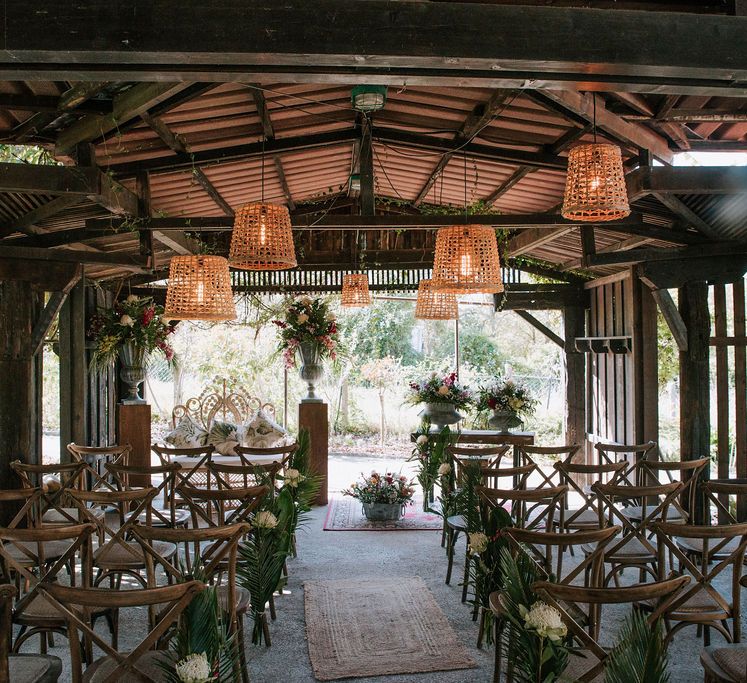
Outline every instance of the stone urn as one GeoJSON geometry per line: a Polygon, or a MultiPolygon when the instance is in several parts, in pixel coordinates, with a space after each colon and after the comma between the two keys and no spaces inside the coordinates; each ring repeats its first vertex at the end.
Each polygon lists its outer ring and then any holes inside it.
{"type": "Polygon", "coordinates": [[[137,404],[146,404],[147,402],[140,396],[139,387],[144,381],[146,376],[145,367],[145,349],[131,342],[125,342],[119,351],[119,355],[121,364],[120,376],[124,383],[128,385],[129,395],[122,399],[121,403],[130,405],[137,404]]]}
{"type": "Polygon", "coordinates": [[[423,410],[418,414],[422,418],[428,418],[431,424],[440,431],[445,427],[458,423],[464,417],[457,412],[453,403],[440,402],[438,403],[425,403],[423,410]]]}
{"type": "Polygon", "coordinates": [[[311,342],[305,342],[300,344],[298,351],[301,358],[302,364],[300,370],[300,377],[307,382],[307,396],[302,399],[301,403],[323,403],[322,398],[318,397],[315,392],[315,384],[323,375],[323,366],[321,362],[319,345],[311,342]]]}
{"type": "Polygon", "coordinates": [[[366,518],[370,521],[397,521],[403,517],[405,506],[400,503],[362,503],[363,511],[366,518]]]}
{"type": "Polygon", "coordinates": [[[520,426],[522,422],[515,412],[503,410],[494,410],[491,416],[488,420],[488,424],[494,429],[502,433],[508,433],[513,429],[520,426]]]}

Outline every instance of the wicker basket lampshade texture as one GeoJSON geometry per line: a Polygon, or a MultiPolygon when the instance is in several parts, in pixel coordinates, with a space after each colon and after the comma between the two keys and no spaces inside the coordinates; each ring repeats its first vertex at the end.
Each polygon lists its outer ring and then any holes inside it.
{"type": "Polygon", "coordinates": [[[415,313],[415,319],[432,320],[450,320],[458,318],[458,302],[455,294],[433,290],[430,279],[424,279],[419,282],[415,313]]]}
{"type": "Polygon", "coordinates": [[[208,255],[173,256],[170,263],[169,280],[164,314],[164,318],[175,320],[227,321],[236,319],[236,310],[232,292],[228,261],[224,257],[208,255]]]}
{"type": "Polygon", "coordinates": [[[365,307],[371,305],[371,296],[368,284],[368,278],[366,274],[349,274],[343,276],[343,280],[341,298],[341,305],[344,307],[365,307]]]}
{"type": "Polygon", "coordinates": [[[287,207],[263,202],[245,204],[236,213],[230,247],[229,260],[232,267],[247,270],[282,270],[296,267],[297,263],[293,241],[291,221],[287,207]]]}
{"type": "Polygon", "coordinates": [[[433,274],[431,280],[431,288],[437,291],[454,294],[499,293],[503,291],[501,267],[495,231],[492,227],[479,225],[458,225],[439,229],[436,240],[433,274]]]}
{"type": "Polygon", "coordinates": [[[565,219],[583,221],[610,221],[625,218],[630,212],[620,148],[613,144],[605,143],[592,143],[576,146],[569,151],[568,166],[564,198],[561,214],[565,219]]]}

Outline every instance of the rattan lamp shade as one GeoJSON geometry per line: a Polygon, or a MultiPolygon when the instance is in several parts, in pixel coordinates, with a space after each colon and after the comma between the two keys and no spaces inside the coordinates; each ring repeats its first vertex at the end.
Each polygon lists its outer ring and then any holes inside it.
{"type": "Polygon", "coordinates": [[[188,255],[173,257],[170,263],[169,278],[164,315],[164,318],[175,320],[190,320],[223,321],[236,319],[236,311],[232,293],[228,261],[224,257],[207,255],[188,255]]]}
{"type": "Polygon", "coordinates": [[[630,213],[620,147],[607,143],[593,143],[578,146],[570,150],[564,198],[561,214],[565,219],[583,221],[609,221],[627,217],[630,213]]]}
{"type": "Polygon", "coordinates": [[[495,231],[491,226],[471,225],[443,227],[437,232],[433,273],[431,281],[431,288],[436,291],[455,294],[488,293],[499,293],[503,291],[500,261],[495,231]]]}
{"type": "Polygon", "coordinates": [[[341,297],[341,305],[344,307],[365,307],[371,304],[371,297],[368,285],[368,278],[366,274],[349,274],[343,276],[342,292],[341,297]]]}
{"type": "Polygon", "coordinates": [[[418,289],[415,312],[415,319],[436,320],[450,320],[458,318],[458,304],[455,294],[439,291],[432,290],[430,279],[425,279],[420,281],[418,289]]]}
{"type": "Polygon", "coordinates": [[[292,268],[297,266],[289,210],[284,206],[257,202],[244,205],[236,213],[230,247],[229,260],[232,267],[248,270],[279,270],[292,268]]]}

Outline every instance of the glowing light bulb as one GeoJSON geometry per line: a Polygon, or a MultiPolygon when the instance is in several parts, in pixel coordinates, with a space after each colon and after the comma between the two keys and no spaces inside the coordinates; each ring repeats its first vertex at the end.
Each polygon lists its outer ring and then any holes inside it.
{"type": "Polygon", "coordinates": [[[590,189],[595,191],[598,190],[601,184],[601,180],[599,176],[593,176],[589,184],[590,189]]]}
{"type": "Polygon", "coordinates": [[[204,283],[201,281],[197,283],[196,292],[197,302],[200,304],[204,303],[204,283]]]}
{"type": "Polygon", "coordinates": [[[460,258],[460,276],[468,278],[473,276],[473,269],[472,254],[463,254],[460,258]]]}
{"type": "Polygon", "coordinates": [[[263,215],[260,220],[259,231],[259,237],[261,245],[265,245],[267,240],[266,229],[266,223],[265,218],[263,215]]]}

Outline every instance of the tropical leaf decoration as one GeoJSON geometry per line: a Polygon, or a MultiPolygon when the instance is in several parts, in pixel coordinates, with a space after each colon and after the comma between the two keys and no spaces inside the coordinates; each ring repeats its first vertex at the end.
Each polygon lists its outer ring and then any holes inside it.
{"type": "MultiPolygon", "coordinates": [[[[235,681],[240,668],[240,658],[238,647],[242,646],[230,631],[227,616],[219,606],[218,592],[215,586],[208,585],[204,590],[198,593],[184,610],[170,640],[170,647],[157,663],[163,672],[165,683],[182,683],[176,671],[176,664],[192,655],[204,655],[211,669],[211,679],[219,683],[235,681]]],[[[194,579],[207,583],[209,578],[205,573],[201,559],[196,557],[190,573],[180,565],[180,569],[185,581],[194,579]]]]}
{"type": "Polygon", "coordinates": [[[650,626],[644,613],[634,610],[623,624],[618,635],[617,642],[606,662],[605,671],[605,683],[669,683],[670,679],[668,672],[668,653],[664,643],[662,628],[660,621],[650,626]]]}
{"type": "Polygon", "coordinates": [[[538,566],[526,552],[518,552],[514,555],[508,545],[500,549],[500,562],[503,585],[501,596],[506,624],[507,634],[498,644],[505,660],[512,662],[514,680],[520,683],[549,683],[562,680],[562,675],[568,665],[568,659],[573,643],[573,636],[567,632],[556,639],[542,636],[536,629],[530,628],[526,617],[530,610],[540,602],[538,597],[531,588],[534,582],[540,579],[538,566]]]}

